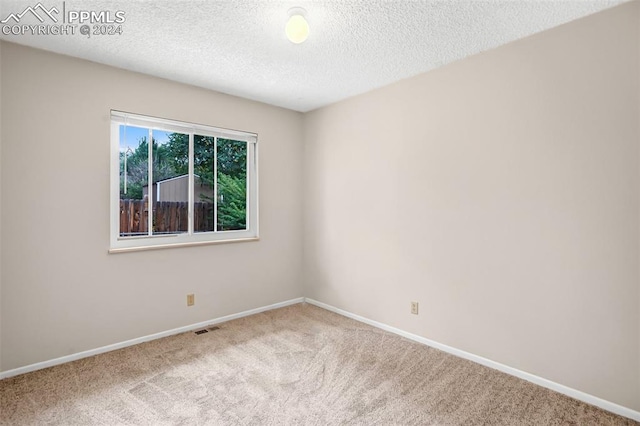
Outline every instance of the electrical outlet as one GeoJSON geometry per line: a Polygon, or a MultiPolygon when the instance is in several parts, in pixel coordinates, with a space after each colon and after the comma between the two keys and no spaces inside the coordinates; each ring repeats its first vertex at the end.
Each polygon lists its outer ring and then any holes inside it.
{"type": "Polygon", "coordinates": [[[188,294],[187,297],[187,306],[193,306],[195,303],[195,295],[193,294],[188,294]]]}
{"type": "Polygon", "coordinates": [[[418,315],[418,302],[411,302],[411,314],[418,315]]]}

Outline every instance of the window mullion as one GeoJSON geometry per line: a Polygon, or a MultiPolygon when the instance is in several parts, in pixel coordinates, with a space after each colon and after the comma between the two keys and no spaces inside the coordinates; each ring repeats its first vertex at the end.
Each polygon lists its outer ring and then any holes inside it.
{"type": "Polygon", "coordinates": [[[153,202],[154,198],[153,193],[153,130],[149,127],[148,144],[148,186],[147,195],[148,229],[148,234],[150,237],[153,233],[153,202]]]}
{"type": "Polygon", "coordinates": [[[195,206],[194,191],[195,186],[194,179],[195,181],[194,168],[194,133],[189,133],[188,164],[188,232],[189,236],[194,234],[194,210],[195,206]]]}
{"type": "Polygon", "coordinates": [[[246,176],[245,189],[246,193],[245,204],[246,208],[245,219],[246,229],[249,229],[253,226],[251,216],[251,211],[254,207],[250,201],[252,197],[252,193],[251,192],[253,189],[251,184],[253,177],[252,175],[255,168],[255,156],[253,150],[253,146],[249,143],[247,143],[246,152],[246,161],[247,165],[246,170],[246,176]],[[248,166],[253,163],[253,167],[248,166]]]}
{"type": "Polygon", "coordinates": [[[217,157],[218,141],[218,137],[214,137],[214,165],[213,172],[214,194],[214,232],[218,232],[217,226],[218,220],[218,190],[217,157]]]}

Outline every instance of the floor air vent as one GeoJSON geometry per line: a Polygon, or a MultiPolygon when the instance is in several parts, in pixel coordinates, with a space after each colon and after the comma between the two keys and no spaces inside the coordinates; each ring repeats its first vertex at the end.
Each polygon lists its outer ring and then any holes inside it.
{"type": "Polygon", "coordinates": [[[208,328],[195,331],[195,334],[198,335],[202,334],[207,333],[210,331],[215,331],[220,329],[220,327],[216,326],[210,326],[212,327],[208,327],[208,328]]]}

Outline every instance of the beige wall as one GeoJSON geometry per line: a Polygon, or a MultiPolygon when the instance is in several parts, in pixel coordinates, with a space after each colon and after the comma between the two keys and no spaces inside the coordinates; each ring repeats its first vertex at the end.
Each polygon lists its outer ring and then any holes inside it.
{"type": "MultiPolygon", "coordinates": [[[[2,174],[0,169],[0,371],[2,371],[2,324],[2,277],[2,243],[1,245],[2,237],[2,174]]],[[[2,49],[3,44],[0,41],[0,166],[2,163],[2,102],[2,49]]]]}
{"type": "Polygon", "coordinates": [[[301,279],[301,151],[302,121],[299,113],[9,43],[2,43],[2,291],[2,371],[14,368],[302,296],[301,279]],[[260,241],[109,255],[109,153],[110,109],[121,110],[259,133],[260,165],[260,241]],[[196,305],[188,309],[186,305],[186,293],[196,294],[196,305]]]}
{"type": "Polygon", "coordinates": [[[534,374],[639,411],[640,407],[639,202],[638,2],[633,2],[305,115],[304,257],[305,295],[346,310],[534,374]],[[420,316],[409,314],[410,301],[420,301],[420,316]]]}

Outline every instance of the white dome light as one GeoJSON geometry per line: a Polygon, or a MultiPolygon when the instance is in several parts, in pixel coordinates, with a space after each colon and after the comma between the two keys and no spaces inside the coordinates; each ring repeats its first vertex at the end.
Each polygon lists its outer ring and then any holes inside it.
{"type": "Polygon", "coordinates": [[[301,8],[293,8],[288,11],[290,16],[285,29],[287,37],[292,43],[299,44],[305,41],[309,34],[309,26],[304,16],[306,11],[301,8]]]}

